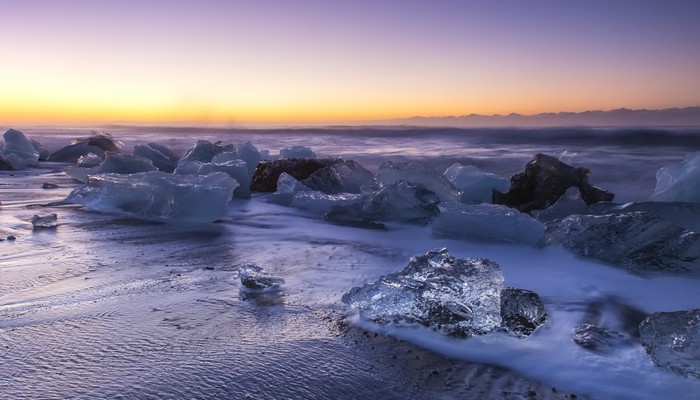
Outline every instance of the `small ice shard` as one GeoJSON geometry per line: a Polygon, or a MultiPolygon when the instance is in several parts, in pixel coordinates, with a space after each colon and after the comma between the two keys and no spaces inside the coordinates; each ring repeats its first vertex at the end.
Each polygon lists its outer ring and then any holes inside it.
{"type": "Polygon", "coordinates": [[[663,167],[658,170],[656,175],[657,181],[655,191],[650,200],[658,201],[693,202],[700,203],[700,152],[688,154],[685,160],[679,163],[663,167]]]}
{"type": "Polygon", "coordinates": [[[528,215],[506,206],[485,203],[479,204],[468,204],[449,202],[439,204],[440,213],[433,222],[432,226],[433,236],[441,238],[455,238],[481,241],[511,243],[525,243],[531,245],[538,245],[543,238],[545,230],[544,224],[528,215]]]}
{"type": "Polygon", "coordinates": [[[272,203],[289,206],[291,203],[295,193],[302,191],[308,191],[312,190],[287,173],[283,172],[279,177],[277,183],[277,191],[269,195],[268,201],[272,203]]]}
{"type": "Polygon", "coordinates": [[[290,158],[316,158],[316,154],[314,153],[312,149],[304,146],[295,145],[290,148],[285,148],[280,150],[279,154],[281,159],[290,158]]]}
{"type": "Polygon", "coordinates": [[[279,289],[285,282],[284,278],[272,275],[262,268],[254,264],[245,264],[238,267],[240,281],[243,289],[244,290],[252,292],[267,292],[279,289]]]}
{"type": "Polygon", "coordinates": [[[637,272],[646,271],[681,272],[700,273],[700,235],[663,220],[647,212],[634,212],[621,214],[599,215],[574,215],[548,223],[546,230],[546,243],[550,245],[560,245],[577,255],[594,258],[613,265],[618,265],[637,272]]]}
{"type": "Polygon", "coordinates": [[[502,321],[502,327],[510,333],[518,337],[527,337],[539,327],[545,323],[547,319],[547,314],[542,301],[537,293],[528,290],[515,288],[506,288],[501,291],[501,305],[500,310],[502,321]]]}
{"type": "Polygon", "coordinates": [[[125,214],[138,218],[153,220],[164,220],[176,222],[212,222],[223,214],[238,182],[223,172],[215,172],[205,176],[195,175],[174,175],[158,171],[152,171],[125,175],[108,173],[90,176],[87,184],[72,191],[65,202],[77,203],[96,211],[125,214]]]}
{"type": "Polygon", "coordinates": [[[231,152],[236,150],[232,145],[222,145],[221,142],[213,143],[206,140],[198,140],[193,148],[187,151],[181,160],[193,161],[197,161],[206,163],[211,162],[212,158],[218,154],[225,152],[231,152]]]}
{"type": "Polygon", "coordinates": [[[459,192],[455,188],[447,179],[431,166],[425,163],[418,161],[411,161],[403,163],[394,163],[390,161],[384,163],[380,166],[376,176],[376,181],[385,187],[403,180],[414,184],[420,184],[437,195],[441,201],[459,201],[459,192]]]}
{"type": "Polygon", "coordinates": [[[525,167],[525,171],[512,176],[510,180],[511,184],[510,189],[506,194],[497,190],[493,190],[493,203],[506,205],[524,212],[544,209],[555,203],[565,192],[571,186],[578,187],[586,204],[591,204],[604,201],[612,201],[614,195],[607,191],[589,184],[588,180],[589,170],[585,168],[575,168],[560,161],[553,157],[542,154],[536,154],[533,158],[525,167]]]}
{"type": "Polygon", "coordinates": [[[240,183],[234,192],[234,197],[239,198],[250,198],[250,177],[245,161],[238,159],[231,159],[218,157],[223,154],[235,154],[233,153],[221,153],[213,158],[211,163],[205,163],[197,161],[190,161],[183,159],[178,163],[174,173],[180,175],[206,175],[212,172],[224,172],[240,183]]]}
{"type": "Polygon", "coordinates": [[[501,307],[500,294],[503,287],[503,275],[500,267],[496,262],[486,259],[462,259],[453,257],[446,248],[429,251],[423,256],[411,258],[409,264],[401,271],[383,276],[376,282],[353,288],[342,297],[343,302],[353,308],[359,309],[360,318],[381,324],[419,324],[449,335],[469,336],[475,334],[483,334],[493,331],[499,327],[502,321],[500,311],[501,307]]]}
{"type": "Polygon", "coordinates": [[[53,153],[49,158],[50,161],[76,163],[80,157],[92,153],[96,154],[100,157],[104,157],[105,152],[120,153],[122,144],[107,133],[94,133],[92,137],[84,138],[74,139],[72,144],[64,147],[53,153]]]}
{"type": "Polygon", "coordinates": [[[0,170],[13,171],[17,170],[17,169],[13,162],[8,158],[0,154],[0,170]]]}
{"type": "Polygon", "coordinates": [[[269,157],[269,155],[261,153],[250,141],[240,144],[237,148],[237,154],[239,159],[243,160],[246,164],[249,171],[255,171],[256,168],[259,162],[269,157]]]}
{"type": "Polygon", "coordinates": [[[166,147],[157,143],[149,143],[144,145],[136,145],[133,151],[133,155],[145,158],[151,160],[154,167],[163,172],[173,172],[179,160],[179,157],[166,147]]]}
{"type": "Polygon", "coordinates": [[[58,225],[57,220],[57,214],[53,213],[45,216],[34,215],[31,221],[34,230],[39,229],[54,228],[58,225]]]}
{"type": "Polygon", "coordinates": [[[142,172],[155,171],[156,169],[152,164],[151,160],[137,156],[127,155],[110,152],[106,152],[105,157],[101,164],[95,167],[87,168],[80,166],[68,166],[64,168],[64,173],[74,179],[84,183],[87,182],[89,175],[104,173],[127,174],[142,172]]]}
{"type": "Polygon", "coordinates": [[[640,337],[642,344],[656,365],[684,376],[700,378],[700,308],[681,311],[669,312],[660,312],[649,315],[639,326],[640,337]]]}
{"type": "Polygon", "coordinates": [[[29,139],[37,153],[39,154],[39,159],[40,161],[44,161],[48,160],[51,154],[50,151],[46,148],[39,142],[34,139],[29,139]]]}
{"type": "Polygon", "coordinates": [[[465,203],[472,202],[492,202],[492,190],[507,191],[510,185],[508,178],[481,171],[478,167],[471,165],[463,166],[460,162],[455,162],[443,174],[448,181],[457,189],[462,192],[461,194],[460,201],[465,203]]]}
{"type": "Polygon", "coordinates": [[[339,159],[336,163],[318,170],[302,181],[303,184],[312,189],[321,191],[328,194],[347,193],[362,193],[362,187],[375,187],[374,175],[363,167],[358,163],[352,160],[343,161],[339,159]]]}
{"type": "Polygon", "coordinates": [[[361,195],[348,193],[336,194],[328,194],[318,191],[299,191],[294,193],[290,206],[296,208],[307,210],[319,215],[321,215],[325,213],[334,206],[341,206],[348,205],[359,202],[361,199],[361,195]]]}
{"type": "Polygon", "coordinates": [[[286,173],[297,180],[301,180],[305,179],[318,170],[324,167],[332,165],[339,161],[335,159],[317,159],[292,158],[288,159],[262,161],[255,167],[251,182],[251,190],[258,192],[275,192],[277,189],[277,182],[281,173],[286,173]]]}
{"type": "Polygon", "coordinates": [[[361,209],[363,213],[372,219],[388,221],[396,221],[420,224],[426,224],[439,214],[438,204],[440,201],[437,195],[422,185],[400,181],[383,187],[377,191],[365,197],[362,202],[361,209]]]}
{"type": "Polygon", "coordinates": [[[4,157],[11,160],[13,165],[16,167],[33,166],[37,165],[39,158],[39,152],[34,147],[31,141],[20,131],[13,129],[8,129],[3,136],[5,145],[1,152],[4,157]]]}
{"type": "Polygon", "coordinates": [[[568,188],[562,196],[552,205],[542,210],[532,210],[530,213],[533,217],[541,221],[546,222],[566,217],[575,214],[589,214],[589,207],[582,198],[580,191],[577,187],[572,186],[568,188]]]}
{"type": "Polygon", "coordinates": [[[52,183],[48,182],[44,182],[42,185],[42,189],[54,189],[59,188],[59,185],[52,183]]]}

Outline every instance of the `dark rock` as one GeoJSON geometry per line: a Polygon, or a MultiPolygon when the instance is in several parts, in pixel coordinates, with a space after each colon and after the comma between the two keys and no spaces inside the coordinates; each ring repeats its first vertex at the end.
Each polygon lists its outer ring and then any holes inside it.
{"type": "Polygon", "coordinates": [[[700,378],[700,308],[681,311],[671,312],[660,312],[652,314],[643,320],[639,326],[640,339],[645,349],[656,365],[670,370],[684,376],[700,378]]]}
{"type": "Polygon", "coordinates": [[[14,235],[8,235],[6,239],[9,241],[13,241],[16,240],[16,236],[14,235]]]}
{"type": "Polygon", "coordinates": [[[651,271],[700,274],[700,234],[682,228],[646,212],[634,212],[633,213],[602,215],[573,215],[547,224],[545,236],[547,245],[560,245],[578,255],[595,258],[612,265],[618,265],[637,272],[651,271]]]}
{"type": "Polygon", "coordinates": [[[42,188],[45,189],[55,189],[60,187],[56,184],[51,183],[47,182],[46,182],[42,184],[42,188]]]}
{"type": "Polygon", "coordinates": [[[17,169],[13,162],[9,159],[1,155],[0,156],[0,170],[4,170],[13,171],[17,170],[17,169]]]}
{"type": "Polygon", "coordinates": [[[547,321],[547,315],[542,301],[537,293],[527,290],[515,288],[506,288],[501,291],[501,309],[502,327],[509,332],[519,337],[525,337],[530,335],[536,329],[547,321]]]}
{"type": "Polygon", "coordinates": [[[336,159],[318,159],[296,158],[273,160],[265,160],[258,163],[253,174],[251,184],[251,190],[258,192],[275,192],[277,189],[277,181],[280,175],[284,172],[300,181],[307,178],[320,169],[343,161],[336,159]]]}
{"type": "Polygon", "coordinates": [[[586,204],[591,204],[604,201],[612,201],[615,195],[603,189],[592,186],[588,182],[589,169],[583,168],[575,168],[560,161],[553,157],[542,154],[536,154],[526,166],[525,171],[512,176],[510,190],[506,193],[493,190],[493,203],[506,205],[522,212],[545,209],[556,202],[565,192],[569,187],[576,186],[580,191],[582,197],[586,204]]]}
{"type": "Polygon", "coordinates": [[[629,338],[617,331],[609,330],[590,324],[580,324],[575,327],[574,332],[573,341],[578,345],[590,351],[597,353],[609,353],[618,347],[624,346],[629,344],[629,338]]]}

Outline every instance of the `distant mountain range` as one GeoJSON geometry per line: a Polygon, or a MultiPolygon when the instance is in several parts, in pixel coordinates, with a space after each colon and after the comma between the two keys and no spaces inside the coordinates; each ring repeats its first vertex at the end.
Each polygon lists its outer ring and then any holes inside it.
{"type": "Polygon", "coordinates": [[[484,115],[474,114],[458,116],[426,117],[420,116],[408,118],[374,121],[380,125],[393,125],[455,127],[542,127],[565,126],[616,127],[647,127],[651,126],[662,127],[672,127],[689,126],[700,127],[700,106],[683,108],[672,108],[655,110],[639,109],[635,110],[623,108],[605,111],[601,110],[596,110],[581,112],[544,113],[532,115],[513,114],[503,115],[484,115]]]}

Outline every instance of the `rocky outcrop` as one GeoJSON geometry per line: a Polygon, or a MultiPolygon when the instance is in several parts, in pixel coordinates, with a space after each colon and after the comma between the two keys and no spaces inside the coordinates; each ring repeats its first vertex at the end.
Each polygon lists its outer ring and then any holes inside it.
{"type": "Polygon", "coordinates": [[[518,209],[522,212],[545,209],[553,204],[565,193],[567,189],[573,186],[579,189],[582,197],[586,204],[591,204],[604,201],[612,201],[614,194],[588,183],[589,170],[585,168],[576,168],[562,162],[553,157],[542,154],[536,154],[526,166],[525,171],[511,176],[511,185],[509,191],[505,193],[493,189],[493,204],[501,204],[518,209]]]}

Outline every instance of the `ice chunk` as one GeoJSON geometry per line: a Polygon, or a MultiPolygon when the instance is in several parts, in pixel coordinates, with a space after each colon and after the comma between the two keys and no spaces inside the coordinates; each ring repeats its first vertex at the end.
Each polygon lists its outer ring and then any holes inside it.
{"type": "Polygon", "coordinates": [[[619,265],[637,272],[648,271],[685,272],[700,273],[700,235],[663,220],[647,212],[633,212],[635,213],[614,214],[597,216],[591,215],[575,215],[548,223],[546,231],[546,242],[551,245],[558,244],[581,256],[592,257],[610,264],[619,265]]]}
{"type": "Polygon", "coordinates": [[[32,225],[35,230],[39,229],[54,228],[58,225],[57,220],[57,214],[53,213],[45,216],[34,215],[32,219],[31,218],[32,225]]]}
{"type": "Polygon", "coordinates": [[[542,301],[537,293],[527,290],[515,288],[506,288],[501,291],[501,306],[500,310],[502,321],[502,327],[510,333],[518,337],[525,337],[529,335],[546,322],[547,315],[542,301]]]}
{"type": "Polygon", "coordinates": [[[454,187],[462,192],[460,198],[462,202],[492,202],[492,190],[507,191],[510,185],[508,178],[481,171],[478,167],[471,165],[463,166],[460,162],[455,162],[445,171],[444,176],[454,187]]]}
{"type": "Polygon", "coordinates": [[[680,163],[667,166],[660,168],[656,174],[657,182],[654,195],[653,194],[650,200],[659,201],[693,202],[700,203],[700,152],[688,154],[685,160],[680,163]]]}
{"type": "Polygon", "coordinates": [[[242,161],[238,156],[235,151],[226,151],[216,155],[212,158],[211,163],[218,164],[225,164],[226,162],[233,161],[242,161]]]}
{"type": "MultiPolygon", "coordinates": [[[[190,161],[183,159],[179,162],[175,170],[175,174],[182,175],[194,174],[199,175],[205,175],[217,171],[226,173],[237,181],[239,185],[234,192],[234,196],[238,198],[250,198],[250,176],[244,160],[234,159],[224,162],[225,158],[215,158],[210,163],[204,163],[197,161],[190,161]],[[220,161],[215,163],[214,160],[220,161]]],[[[223,154],[233,154],[231,153],[220,153],[223,154]]]]}
{"type": "Polygon", "coordinates": [[[243,290],[251,292],[267,292],[279,289],[281,285],[285,283],[284,279],[280,277],[272,275],[260,267],[254,264],[245,264],[238,267],[240,281],[243,290]]]}
{"type": "Polygon", "coordinates": [[[358,163],[352,160],[339,160],[335,164],[319,169],[301,182],[309,188],[330,194],[343,193],[362,193],[362,187],[372,187],[376,186],[373,174],[367,170],[358,163]]]}
{"type": "Polygon", "coordinates": [[[397,221],[421,224],[426,224],[439,214],[439,209],[437,205],[440,201],[437,195],[422,185],[401,181],[385,186],[363,199],[361,209],[363,213],[372,219],[397,221]]]}
{"type": "Polygon", "coordinates": [[[277,189],[277,182],[279,177],[282,173],[286,173],[298,180],[302,180],[307,178],[319,169],[338,163],[338,159],[314,159],[292,158],[288,159],[269,161],[263,161],[258,164],[253,173],[251,185],[251,190],[259,192],[275,192],[277,189]]]}
{"type": "Polygon", "coordinates": [[[39,142],[34,139],[30,139],[32,145],[36,151],[39,155],[39,160],[41,161],[45,161],[49,159],[51,152],[46,148],[39,142]]]}
{"type": "Polygon", "coordinates": [[[503,275],[500,267],[496,262],[486,259],[465,259],[455,258],[444,248],[430,251],[419,257],[413,257],[402,271],[383,276],[376,282],[352,289],[342,297],[342,301],[351,307],[359,309],[360,317],[379,324],[419,324],[450,335],[461,335],[484,334],[492,331],[499,327],[502,322],[500,312],[501,305],[500,296],[503,285],[503,275]]]}
{"type": "Polygon", "coordinates": [[[182,159],[189,161],[198,161],[206,163],[211,162],[214,156],[224,152],[234,152],[235,148],[231,145],[222,145],[221,142],[213,143],[206,140],[198,140],[193,148],[186,152],[182,159]]]}
{"type": "Polygon", "coordinates": [[[541,221],[546,222],[566,217],[575,214],[590,214],[589,207],[582,198],[580,191],[577,187],[572,186],[568,188],[562,196],[552,205],[543,210],[533,210],[529,213],[534,217],[541,221]]]}
{"type": "Polygon", "coordinates": [[[585,349],[597,353],[610,353],[621,347],[631,346],[638,342],[640,322],[646,317],[646,313],[614,296],[605,295],[593,299],[587,302],[585,311],[580,324],[574,328],[574,334],[572,338],[575,343],[585,349]]]}
{"type": "Polygon", "coordinates": [[[655,364],[685,376],[700,378],[700,308],[681,311],[655,313],[648,316],[639,326],[640,338],[643,345],[652,358],[655,364]]]}
{"type": "Polygon", "coordinates": [[[107,173],[90,176],[87,184],[72,191],[65,202],[82,204],[90,209],[98,211],[125,214],[138,218],[154,220],[168,220],[176,222],[212,222],[223,214],[234,190],[238,185],[235,179],[222,172],[215,172],[205,176],[195,175],[174,175],[158,171],[151,171],[125,175],[107,173]]]}
{"type": "Polygon", "coordinates": [[[590,324],[579,324],[574,329],[574,335],[572,339],[576,344],[587,350],[597,353],[610,353],[617,348],[629,345],[629,338],[626,336],[616,331],[607,329],[590,324]]]}
{"type": "Polygon", "coordinates": [[[467,204],[451,202],[439,204],[440,215],[436,217],[432,225],[433,236],[439,237],[509,243],[524,243],[536,246],[542,240],[545,230],[545,225],[526,214],[505,206],[485,203],[479,204],[467,204]]]}
{"type": "Polygon", "coordinates": [[[164,146],[156,143],[149,143],[145,145],[136,145],[133,151],[133,155],[145,158],[151,160],[153,165],[159,170],[165,172],[173,172],[179,160],[178,156],[174,154],[171,150],[164,146]]]}
{"type": "Polygon", "coordinates": [[[102,158],[107,151],[115,153],[120,153],[122,144],[107,133],[100,133],[94,132],[93,137],[74,139],[72,144],[62,148],[52,154],[49,158],[50,161],[77,163],[80,157],[92,153],[97,155],[102,158]]]}
{"type": "Polygon", "coordinates": [[[455,188],[447,179],[431,166],[422,162],[416,161],[411,161],[403,163],[394,163],[389,161],[382,164],[379,169],[376,175],[376,181],[385,186],[402,181],[418,184],[422,185],[437,195],[441,201],[458,201],[459,197],[459,192],[455,188]]]}
{"type": "Polygon", "coordinates": [[[64,173],[72,178],[84,183],[88,181],[88,176],[101,173],[130,174],[140,172],[155,171],[156,169],[152,164],[151,160],[136,156],[119,154],[119,153],[106,152],[104,161],[99,165],[95,167],[87,168],[80,166],[68,166],[64,168],[64,173]]]}
{"type": "Polygon", "coordinates": [[[280,150],[279,154],[281,159],[288,158],[316,158],[316,154],[311,150],[313,149],[303,146],[299,146],[297,145],[290,148],[285,148],[280,150]]]}
{"type": "Polygon", "coordinates": [[[95,153],[89,153],[79,157],[77,160],[76,166],[89,168],[94,167],[99,165],[103,162],[103,158],[95,153]]]}
{"type": "Polygon", "coordinates": [[[544,209],[555,203],[565,192],[571,186],[578,187],[586,204],[591,204],[603,201],[612,201],[614,195],[607,191],[593,186],[588,183],[589,170],[585,168],[575,168],[560,161],[553,157],[542,154],[536,154],[526,166],[525,171],[512,176],[510,189],[506,194],[497,190],[493,190],[493,203],[506,205],[517,209],[523,212],[527,212],[538,209],[544,209]]]}
{"type": "Polygon", "coordinates": [[[692,231],[700,232],[700,203],[676,202],[632,202],[623,205],[615,204],[604,204],[589,206],[588,214],[600,214],[625,213],[643,211],[648,212],[658,217],[671,223],[692,231]]]}
{"type": "Polygon", "coordinates": [[[10,159],[15,167],[33,166],[37,165],[39,157],[39,152],[34,147],[31,141],[20,131],[13,129],[9,129],[3,134],[5,145],[2,154],[5,158],[10,159]]]}
{"type": "Polygon", "coordinates": [[[246,164],[249,172],[255,171],[258,164],[261,161],[269,158],[269,154],[265,154],[260,152],[250,141],[246,141],[248,142],[243,143],[238,146],[237,151],[238,158],[243,160],[246,164]]]}
{"type": "Polygon", "coordinates": [[[361,195],[357,194],[344,193],[340,194],[327,194],[317,191],[299,191],[294,194],[290,206],[296,208],[307,210],[319,215],[321,215],[325,213],[334,206],[339,206],[348,205],[359,202],[361,199],[361,195]]]}
{"type": "Polygon", "coordinates": [[[310,191],[310,189],[290,175],[283,172],[279,177],[277,183],[277,191],[268,197],[268,202],[284,205],[290,205],[295,193],[301,191],[310,191]]]}

